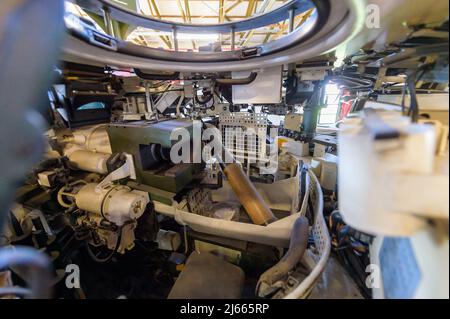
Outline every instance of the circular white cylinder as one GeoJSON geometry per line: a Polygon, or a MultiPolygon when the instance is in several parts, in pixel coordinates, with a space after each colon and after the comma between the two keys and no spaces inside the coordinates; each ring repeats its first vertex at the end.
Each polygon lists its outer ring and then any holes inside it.
{"type": "Polygon", "coordinates": [[[74,168],[86,171],[91,172],[102,174],[106,174],[108,172],[107,167],[107,161],[111,155],[109,154],[95,152],[83,150],[74,151],[68,156],[70,163],[74,168]]]}
{"type": "Polygon", "coordinates": [[[89,183],[82,187],[75,196],[75,200],[77,207],[88,212],[101,215],[110,222],[120,226],[129,220],[135,220],[142,215],[149,201],[148,194],[144,192],[135,190],[123,185],[111,185],[105,188],[97,188],[97,183],[89,183]]]}

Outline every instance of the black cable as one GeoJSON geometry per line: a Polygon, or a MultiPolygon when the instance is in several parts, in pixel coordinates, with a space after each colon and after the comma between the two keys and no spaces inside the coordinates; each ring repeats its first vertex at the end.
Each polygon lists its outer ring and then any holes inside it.
{"type": "Polygon", "coordinates": [[[109,261],[114,255],[117,251],[119,247],[121,242],[122,232],[122,228],[119,228],[119,232],[116,244],[114,248],[111,252],[110,254],[103,258],[99,258],[98,256],[94,254],[89,246],[89,243],[86,242],[86,249],[89,255],[95,262],[100,263],[104,263],[109,261]]]}
{"type": "Polygon", "coordinates": [[[330,214],[329,219],[328,228],[333,237],[336,241],[333,246],[333,250],[337,256],[339,261],[344,267],[349,275],[355,282],[364,298],[371,298],[371,290],[365,285],[366,275],[365,268],[369,262],[368,259],[368,252],[366,251],[359,254],[352,245],[352,243],[358,243],[365,246],[365,244],[353,237],[353,229],[344,223],[341,216],[337,210],[335,210],[330,214]]]}
{"type": "Polygon", "coordinates": [[[405,112],[405,100],[407,88],[407,79],[402,87],[402,94],[401,107],[402,113],[404,116],[405,112]]]}
{"type": "Polygon", "coordinates": [[[145,73],[139,69],[138,68],[134,68],[134,73],[140,78],[147,80],[161,80],[165,81],[170,80],[175,80],[179,79],[180,72],[175,72],[171,74],[157,74],[145,73]]]}
{"type": "Polygon", "coordinates": [[[412,122],[417,123],[419,116],[419,107],[416,92],[416,86],[418,82],[423,76],[425,74],[431,69],[434,64],[430,63],[431,64],[424,64],[420,66],[415,70],[407,76],[407,83],[408,89],[410,96],[410,107],[407,115],[412,117],[412,122]],[[417,76],[419,73],[420,72],[420,76],[417,76]]]}
{"type": "Polygon", "coordinates": [[[414,73],[414,77],[411,77],[411,79],[408,77],[407,83],[410,96],[410,107],[408,113],[409,116],[411,116],[412,122],[416,123],[418,121],[419,113],[418,103],[416,93],[415,87],[416,85],[415,77],[416,73],[414,73]]]}

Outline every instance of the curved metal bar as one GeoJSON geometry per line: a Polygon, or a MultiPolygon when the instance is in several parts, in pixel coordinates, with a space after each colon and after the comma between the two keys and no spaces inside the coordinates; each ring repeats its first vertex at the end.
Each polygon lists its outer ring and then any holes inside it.
{"type": "Polygon", "coordinates": [[[258,296],[263,297],[273,292],[276,288],[277,282],[286,278],[288,274],[301,260],[307,248],[309,229],[309,223],[307,218],[303,216],[299,216],[295,221],[290,236],[290,242],[289,249],[279,262],[264,272],[260,277],[257,284],[256,291],[258,296]]]}
{"type": "Polygon", "coordinates": [[[282,38],[250,48],[245,48],[231,51],[211,52],[187,52],[173,51],[137,45],[130,42],[124,41],[105,35],[99,35],[98,32],[84,28],[83,31],[76,29],[70,29],[71,33],[89,42],[101,47],[109,48],[101,42],[96,41],[93,37],[105,37],[110,44],[109,49],[115,51],[129,55],[140,57],[170,61],[191,62],[216,62],[237,61],[245,59],[249,59],[270,54],[281,51],[305,41],[316,33],[327,21],[329,14],[330,6],[327,0],[319,1],[315,0],[315,4],[316,9],[302,25],[302,27],[295,30],[282,38]]]}
{"type": "Polygon", "coordinates": [[[30,283],[31,293],[26,297],[33,298],[47,298],[51,297],[51,283],[52,265],[50,259],[44,254],[33,248],[24,246],[16,246],[10,249],[6,248],[0,250],[0,269],[13,266],[23,266],[30,267],[30,277],[27,281],[30,283]]]}
{"type": "Polygon", "coordinates": [[[322,190],[318,180],[311,168],[308,168],[308,174],[310,178],[310,182],[312,183],[312,190],[315,195],[309,195],[313,202],[314,219],[315,219],[312,231],[313,237],[319,253],[317,262],[315,266],[306,278],[297,286],[282,298],[287,299],[293,299],[306,298],[319,280],[320,276],[324,270],[330,254],[331,248],[331,241],[323,214],[323,210],[324,202],[322,190]]]}
{"type": "Polygon", "coordinates": [[[218,24],[191,24],[160,20],[152,17],[142,15],[119,5],[111,0],[73,0],[82,7],[101,15],[103,15],[103,12],[106,8],[112,19],[117,20],[132,25],[142,26],[143,27],[167,32],[171,32],[175,28],[180,33],[200,33],[204,34],[211,33],[228,33],[234,28],[235,32],[245,31],[261,27],[283,21],[289,18],[289,11],[302,12],[306,11],[315,7],[314,1],[310,0],[292,0],[276,9],[264,14],[238,21],[218,24]]]}
{"type": "Polygon", "coordinates": [[[27,296],[31,294],[31,290],[26,288],[13,286],[14,287],[0,287],[0,298],[4,296],[10,295],[19,296],[27,296]]]}
{"type": "Polygon", "coordinates": [[[251,72],[249,76],[245,78],[238,78],[224,79],[226,78],[221,79],[217,79],[214,81],[218,84],[223,85],[244,85],[249,84],[255,80],[257,76],[257,73],[255,72],[251,72]]]}
{"type": "Polygon", "coordinates": [[[318,30],[314,30],[307,39],[288,48],[262,56],[257,56],[246,59],[228,61],[225,63],[215,60],[184,61],[170,58],[164,59],[150,56],[144,57],[137,56],[129,53],[106,50],[90,44],[69,35],[65,43],[62,60],[67,61],[101,66],[110,65],[127,68],[131,67],[148,70],[191,72],[224,72],[244,70],[252,70],[300,61],[317,56],[334,49],[357,34],[365,23],[362,17],[364,10],[364,2],[356,0],[334,0],[329,2],[330,8],[330,14],[324,25],[318,30]]]}

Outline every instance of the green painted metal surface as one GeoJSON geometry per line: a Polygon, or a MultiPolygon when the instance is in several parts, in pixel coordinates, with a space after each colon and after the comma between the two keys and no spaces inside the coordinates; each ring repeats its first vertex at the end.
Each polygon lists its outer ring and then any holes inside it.
{"type": "Polygon", "coordinates": [[[168,149],[178,141],[170,139],[171,133],[175,133],[179,130],[186,129],[192,137],[192,121],[188,120],[168,120],[166,121],[154,122],[142,121],[119,124],[110,124],[107,130],[113,152],[124,152],[133,155],[136,172],[137,182],[160,189],[165,191],[177,193],[185,186],[192,181],[201,169],[201,164],[182,163],[173,165],[170,161],[164,161],[155,168],[149,169],[145,167],[145,153],[141,152],[142,147],[152,144],[159,144],[164,148],[168,149]]]}

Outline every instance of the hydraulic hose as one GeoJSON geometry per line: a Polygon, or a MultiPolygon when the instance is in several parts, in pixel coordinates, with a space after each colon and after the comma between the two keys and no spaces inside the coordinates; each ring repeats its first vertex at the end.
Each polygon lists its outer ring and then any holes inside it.
{"type": "Polygon", "coordinates": [[[145,73],[139,69],[135,68],[134,69],[133,68],[134,72],[139,78],[146,80],[162,80],[160,81],[167,80],[175,80],[179,79],[180,72],[175,72],[171,74],[157,74],[145,73]]]}
{"type": "Polygon", "coordinates": [[[290,244],[288,250],[279,262],[262,274],[259,279],[256,289],[257,294],[262,297],[268,295],[276,289],[275,284],[282,279],[287,276],[288,272],[292,270],[299,262],[302,258],[306,250],[308,241],[309,229],[309,223],[307,217],[301,216],[295,220],[290,237],[290,244]]]}

